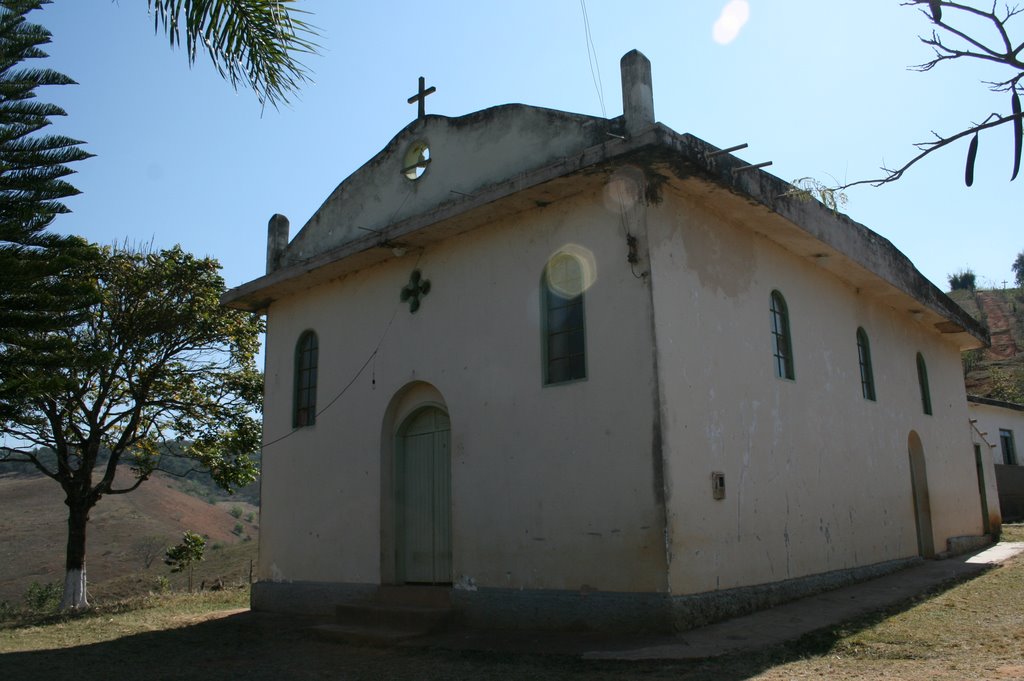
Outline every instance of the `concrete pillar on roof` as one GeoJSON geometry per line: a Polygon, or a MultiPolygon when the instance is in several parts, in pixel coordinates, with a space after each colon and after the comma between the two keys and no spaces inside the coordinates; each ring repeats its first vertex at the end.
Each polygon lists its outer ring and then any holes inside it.
{"type": "Polygon", "coordinates": [[[268,274],[280,268],[283,255],[288,246],[289,238],[289,221],[284,215],[274,214],[270,219],[268,225],[266,274],[268,274]]]}
{"type": "Polygon", "coordinates": [[[623,112],[627,136],[633,136],[651,125],[655,122],[651,69],[651,62],[639,50],[631,50],[620,59],[621,82],[623,102],[623,112]]]}

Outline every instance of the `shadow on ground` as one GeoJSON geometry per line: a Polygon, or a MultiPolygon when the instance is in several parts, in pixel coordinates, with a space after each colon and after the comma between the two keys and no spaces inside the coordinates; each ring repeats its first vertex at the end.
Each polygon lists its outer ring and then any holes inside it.
{"type": "MultiPolygon", "coordinates": [[[[346,680],[465,679],[552,681],[556,679],[619,680],[623,679],[709,681],[741,681],[781,664],[826,653],[843,636],[874,624],[964,580],[955,580],[893,608],[765,650],[700,661],[654,662],[582,661],[577,654],[597,647],[632,646],[641,639],[626,640],[595,634],[477,633],[461,638],[466,645],[449,645],[443,648],[431,644],[384,648],[346,645],[317,639],[307,629],[320,620],[245,611],[174,629],[136,634],[111,641],[67,648],[0,655],[0,678],[26,681],[72,679],[83,681],[117,679],[121,681],[222,681],[229,678],[258,681],[342,679],[346,680]]],[[[651,636],[642,641],[656,644],[669,639],[651,636]]]]}

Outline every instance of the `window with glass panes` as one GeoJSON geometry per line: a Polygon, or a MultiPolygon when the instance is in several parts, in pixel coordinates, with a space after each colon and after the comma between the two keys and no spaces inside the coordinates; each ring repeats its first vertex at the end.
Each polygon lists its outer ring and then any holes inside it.
{"type": "Polygon", "coordinates": [[[1004,464],[1011,465],[1018,465],[1018,460],[1015,447],[1014,435],[1013,431],[1005,429],[1000,429],[1000,441],[1003,457],[1004,464]]]}
{"type": "Polygon", "coordinates": [[[857,328],[857,343],[862,391],[863,397],[868,400],[875,401],[876,399],[875,386],[874,382],[869,339],[863,328],[857,328]]]}
{"type": "Polygon", "coordinates": [[[584,280],[582,265],[576,257],[563,253],[553,257],[546,267],[543,279],[544,347],[544,384],[553,384],[586,378],[586,362],[583,294],[584,280]]]}
{"type": "Polygon", "coordinates": [[[771,294],[771,329],[775,370],[776,375],[781,378],[794,379],[795,377],[788,311],[785,300],[781,293],[774,290],[771,294]]]}
{"type": "Polygon", "coordinates": [[[293,421],[293,428],[308,426],[315,424],[316,408],[317,371],[318,357],[318,342],[316,334],[311,331],[306,331],[300,338],[296,346],[295,355],[295,375],[293,421]]]}
{"type": "Polygon", "coordinates": [[[928,379],[926,363],[921,353],[917,353],[916,358],[919,383],[923,412],[927,415],[932,415],[932,405],[930,397],[930,391],[928,379]]]}

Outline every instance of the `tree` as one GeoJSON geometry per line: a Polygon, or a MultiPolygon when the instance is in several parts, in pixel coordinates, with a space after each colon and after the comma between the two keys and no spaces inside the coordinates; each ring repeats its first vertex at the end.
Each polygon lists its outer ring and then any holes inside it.
{"type": "Polygon", "coordinates": [[[58,236],[45,231],[57,215],[68,211],[62,200],[79,192],[63,178],[73,172],[68,165],[92,156],[79,147],[83,143],[65,136],[37,134],[50,123],[50,117],[67,115],[59,106],[35,101],[38,86],[74,84],[72,80],[53,70],[22,66],[23,61],[47,57],[40,47],[50,41],[49,31],[27,21],[24,15],[40,6],[41,0],[6,0],[0,4],[0,418],[14,418],[21,395],[40,395],[53,388],[59,377],[55,372],[35,372],[33,382],[20,369],[33,358],[46,357],[52,370],[67,362],[71,347],[44,332],[75,324],[96,295],[88,278],[74,275],[91,266],[98,252],[79,238],[58,236]]]}
{"type": "Polygon", "coordinates": [[[172,47],[181,44],[183,33],[189,62],[193,64],[199,47],[204,48],[218,72],[236,88],[241,81],[255,92],[261,104],[287,103],[289,95],[297,91],[300,85],[308,80],[309,73],[297,58],[302,54],[316,53],[316,30],[300,18],[306,13],[293,7],[294,0],[147,0],[158,32],[162,28],[168,36],[172,47]]]}
{"type": "Polygon", "coordinates": [[[204,555],[206,539],[194,532],[186,531],[183,535],[182,542],[176,546],[168,548],[166,552],[164,562],[171,567],[171,572],[181,572],[188,569],[188,587],[190,594],[193,590],[193,564],[202,560],[204,555]]]}
{"type": "Polygon", "coordinates": [[[148,570],[154,561],[163,550],[165,545],[163,537],[151,535],[143,538],[135,544],[135,553],[140,559],[144,568],[148,570]]]}
{"type": "Polygon", "coordinates": [[[0,421],[0,434],[54,451],[55,463],[49,463],[29,448],[7,452],[5,459],[28,462],[62,486],[68,511],[68,534],[63,609],[86,607],[86,529],[90,511],[104,495],[131,493],[157,471],[164,456],[185,455],[210,472],[219,485],[229,490],[254,480],[257,468],[253,456],[260,443],[260,423],[254,416],[261,404],[262,378],[254,363],[264,322],[259,317],[221,307],[218,299],[225,289],[216,260],[192,256],[177,248],[150,253],[104,248],[93,278],[99,296],[80,323],[67,328],[36,333],[43,343],[53,338],[75,347],[74,361],[54,370],[41,361],[28,366],[29,380],[43,380],[33,374],[56,370],[61,380],[46,395],[27,395],[18,409],[26,418],[0,421]],[[187,449],[162,447],[162,443],[172,438],[193,443],[187,449]]]}
{"type": "Polygon", "coordinates": [[[947,276],[951,291],[962,290],[974,291],[976,286],[976,274],[969,268],[947,276]]]}
{"type": "Polygon", "coordinates": [[[1013,130],[1013,161],[1011,181],[1017,177],[1021,165],[1022,147],[1024,143],[1024,116],[1020,101],[1021,81],[1024,76],[1024,42],[1017,42],[1011,35],[1009,21],[1024,9],[1004,3],[1001,10],[994,0],[988,9],[974,6],[981,3],[977,0],[972,3],[950,0],[907,0],[904,5],[921,7],[921,11],[935,26],[930,36],[921,36],[920,40],[934,51],[934,58],[911,68],[921,71],[929,71],[944,62],[955,60],[974,60],[984,62],[1000,70],[994,80],[986,83],[992,91],[1006,93],[1009,112],[993,113],[955,133],[944,135],[932,132],[936,139],[915,144],[919,153],[897,168],[882,167],[883,177],[857,181],[834,188],[840,190],[861,184],[881,185],[900,179],[907,170],[925,157],[961,139],[970,137],[965,170],[965,184],[972,186],[981,132],[1002,126],[1011,126],[1013,130]],[[980,21],[990,29],[990,35],[982,36],[975,22],[980,21]]]}
{"type": "Polygon", "coordinates": [[[1016,283],[1019,288],[1024,288],[1024,251],[1020,251],[1012,265],[1012,269],[1015,274],[1016,283]]]}
{"type": "MultiPolygon", "coordinates": [[[[75,84],[70,78],[53,70],[22,67],[24,61],[48,56],[39,47],[51,41],[49,31],[26,20],[26,14],[47,4],[50,0],[1,0],[0,5],[0,418],[21,418],[15,412],[23,396],[60,389],[61,373],[55,370],[71,362],[74,350],[63,335],[39,333],[75,325],[96,294],[88,277],[82,276],[99,256],[97,249],[81,239],[45,232],[57,215],[68,210],[61,200],[80,192],[64,179],[71,171],[69,164],[92,156],[80,148],[81,142],[65,136],[35,134],[49,124],[50,117],[67,115],[60,107],[34,101],[38,86],[75,84]],[[48,361],[50,372],[22,372],[26,363],[48,361]]],[[[292,7],[293,0],[147,0],[158,31],[164,29],[173,48],[184,40],[190,64],[194,62],[198,46],[204,47],[220,74],[236,87],[241,82],[252,88],[261,103],[279,105],[309,77],[298,58],[302,53],[315,53],[315,30],[300,18],[305,13],[292,7]]]]}

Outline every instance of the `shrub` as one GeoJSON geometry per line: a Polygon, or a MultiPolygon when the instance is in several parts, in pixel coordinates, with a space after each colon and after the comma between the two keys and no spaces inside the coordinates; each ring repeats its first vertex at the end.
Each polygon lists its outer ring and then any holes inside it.
{"type": "Polygon", "coordinates": [[[236,523],[232,531],[235,535],[241,536],[244,531],[244,526],[240,523],[236,523]]]}
{"type": "Polygon", "coordinates": [[[51,612],[56,611],[59,605],[63,589],[62,584],[55,582],[44,584],[37,582],[33,582],[26,592],[24,599],[29,610],[40,613],[51,612]]]}
{"type": "Polygon", "coordinates": [[[240,506],[234,505],[236,506],[232,506],[229,512],[231,516],[237,519],[241,517],[243,510],[240,506]]]}
{"type": "Polygon", "coordinates": [[[976,276],[971,269],[968,268],[957,272],[948,276],[948,280],[951,291],[962,290],[967,290],[974,291],[976,286],[976,276]]]}
{"type": "Polygon", "coordinates": [[[979,367],[984,357],[983,351],[980,349],[974,349],[962,353],[962,357],[963,369],[965,376],[972,371],[979,367]]]}

